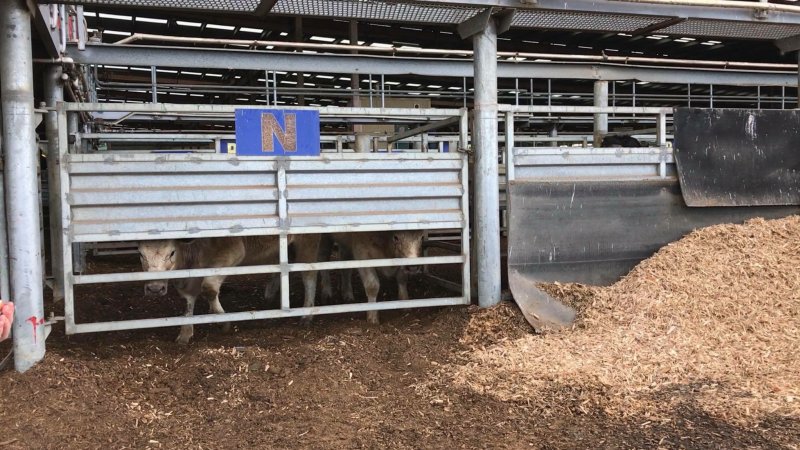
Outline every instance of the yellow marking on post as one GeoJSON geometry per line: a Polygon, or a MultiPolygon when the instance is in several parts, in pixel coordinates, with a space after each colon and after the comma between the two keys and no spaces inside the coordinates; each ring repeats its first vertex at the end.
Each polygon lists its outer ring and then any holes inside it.
{"type": "Polygon", "coordinates": [[[227,143],[227,154],[236,154],[236,143],[227,143]]]}

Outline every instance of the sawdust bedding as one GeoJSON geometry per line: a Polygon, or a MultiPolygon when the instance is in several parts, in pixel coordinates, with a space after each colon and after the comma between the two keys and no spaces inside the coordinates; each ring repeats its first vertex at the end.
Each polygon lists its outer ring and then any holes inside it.
{"type": "Polygon", "coordinates": [[[580,315],[572,330],[542,335],[533,334],[512,303],[472,315],[461,341],[472,349],[463,353],[460,360],[443,368],[437,377],[503,401],[526,403],[542,401],[543,392],[552,392],[552,386],[563,386],[586,405],[617,416],[643,415],[654,421],[670,421],[670,412],[691,404],[714,417],[741,425],[754,425],[768,417],[797,419],[800,411],[800,216],[776,220],[753,219],[741,225],[720,225],[698,230],[665,247],[611,287],[592,287],[576,284],[550,284],[541,286],[551,294],[577,307],[580,315]]]}

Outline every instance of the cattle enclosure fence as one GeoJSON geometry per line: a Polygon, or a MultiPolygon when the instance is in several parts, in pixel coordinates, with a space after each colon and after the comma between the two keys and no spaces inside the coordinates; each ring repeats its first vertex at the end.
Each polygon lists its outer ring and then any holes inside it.
{"type": "MultiPolygon", "coordinates": [[[[249,107],[218,105],[59,103],[57,108],[59,161],[57,189],[51,189],[51,198],[57,199],[61,220],[59,248],[64,270],[59,274],[64,290],[66,334],[379,310],[470,304],[470,264],[468,194],[468,162],[465,153],[325,153],[312,157],[247,157],[221,153],[170,153],[82,152],[81,132],[68,128],[68,114],[114,113],[126,117],[132,115],[190,115],[232,119],[235,110],[249,107]],[[280,274],[281,283],[280,308],[217,314],[84,323],[77,321],[75,287],[80,285],[247,274],[280,274]],[[73,271],[73,248],[76,244],[255,235],[279,236],[279,259],[276,264],[167,271],[84,274],[73,271]],[[458,264],[461,268],[461,292],[458,296],[293,308],[290,304],[289,273],[359,267],[458,264]],[[401,230],[458,230],[461,235],[461,254],[443,256],[306,263],[289,263],[288,236],[293,234],[392,231],[401,230]]],[[[465,109],[318,108],[322,121],[357,120],[456,123],[460,128],[460,142],[466,143],[468,117],[465,109]]]]}

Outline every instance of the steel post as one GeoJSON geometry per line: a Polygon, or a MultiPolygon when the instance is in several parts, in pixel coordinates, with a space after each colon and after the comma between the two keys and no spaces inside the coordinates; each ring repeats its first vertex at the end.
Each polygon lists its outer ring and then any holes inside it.
{"type": "MultiPolygon", "coordinates": [[[[302,17],[297,16],[299,17],[295,17],[294,24],[294,42],[303,42],[304,35],[303,30],[303,26],[302,17]]],[[[302,90],[305,85],[305,77],[303,71],[298,71],[296,79],[298,89],[302,90]]],[[[305,106],[305,96],[301,94],[298,94],[296,102],[298,106],[305,106]]]]}
{"type": "MultiPolygon", "coordinates": [[[[0,133],[0,299],[10,299],[9,270],[8,249],[6,211],[5,206],[5,195],[3,170],[4,164],[2,133],[0,133]]],[[[0,109],[0,126],[2,123],[2,109],[0,109]]]]}
{"type": "MultiPolygon", "coordinates": [[[[350,78],[351,78],[350,83],[353,97],[351,106],[356,107],[361,107],[359,88],[359,77],[358,73],[351,73],[350,78]]],[[[349,23],[349,39],[350,45],[358,45],[358,22],[352,19],[349,23]]],[[[350,54],[357,54],[358,52],[354,50],[351,50],[350,54]]]]}
{"type": "Polygon", "coordinates": [[[13,327],[15,364],[16,371],[24,372],[45,356],[45,335],[42,280],[41,239],[39,232],[39,188],[37,184],[37,169],[38,165],[35,129],[31,34],[31,17],[26,4],[18,0],[8,0],[0,3],[0,54],[6,63],[0,65],[0,96],[2,100],[5,165],[6,196],[7,200],[11,298],[16,304],[16,319],[13,327]]]}
{"type": "Polygon", "coordinates": [[[476,215],[474,246],[477,264],[478,298],[480,307],[489,307],[501,302],[501,275],[498,173],[498,116],[497,93],[497,32],[494,20],[490,20],[484,31],[473,36],[474,58],[474,133],[473,141],[475,156],[474,184],[475,188],[474,194],[476,215]]]}
{"type": "MultiPolygon", "coordinates": [[[[61,227],[60,190],[59,170],[58,121],[57,111],[49,111],[46,116],[47,156],[48,201],[49,217],[50,254],[51,270],[53,278],[52,292],[54,301],[63,299],[63,266],[62,251],[63,239],[61,227]]],[[[44,90],[46,105],[50,107],[55,107],[57,103],[64,100],[62,80],[62,69],[60,65],[51,65],[44,73],[44,90]]]]}
{"type": "MultiPolygon", "coordinates": [[[[600,147],[603,139],[608,133],[608,114],[599,113],[594,115],[594,147],[600,147]]],[[[594,106],[599,107],[608,107],[608,81],[594,81],[594,106]]]]}
{"type": "MultiPolygon", "coordinates": [[[[86,254],[85,249],[85,245],[81,243],[73,243],[73,270],[77,272],[82,273],[85,269],[85,258],[86,254]]],[[[69,112],[67,115],[67,124],[68,136],[74,136],[79,132],[80,126],[80,115],[76,112],[69,112]]],[[[84,153],[82,145],[69,144],[70,152],[79,153],[84,153]]],[[[59,268],[57,273],[62,274],[61,285],[63,288],[63,271],[59,268]]],[[[63,235],[61,235],[61,241],[60,243],[63,247],[63,235]]],[[[60,207],[58,219],[60,222],[60,207]]],[[[58,195],[61,195],[60,189],[58,195]]],[[[63,260],[63,254],[61,254],[62,258],[63,260]]]]}

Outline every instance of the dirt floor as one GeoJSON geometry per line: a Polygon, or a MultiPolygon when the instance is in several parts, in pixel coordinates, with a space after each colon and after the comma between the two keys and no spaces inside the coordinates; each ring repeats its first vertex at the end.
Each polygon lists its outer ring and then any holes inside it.
{"type": "MultiPolygon", "coordinates": [[[[537,449],[588,448],[800,448],[800,422],[777,412],[749,423],[735,422],[711,413],[695,400],[695,393],[703,388],[694,381],[652,394],[665,400],[656,417],[645,409],[626,413],[595,401],[614,394],[601,386],[575,382],[568,376],[553,379],[517,399],[493,395],[490,382],[508,388],[502,380],[483,380],[480,389],[453,380],[483,352],[525,339],[548,338],[534,335],[513,304],[504,303],[490,312],[465,307],[381,313],[382,325],[368,326],[361,314],[318,317],[306,328],[297,319],[238,323],[232,334],[223,334],[217,325],[196,326],[195,341],[186,347],[174,343],[176,328],[65,337],[58,326],[49,339],[46,360],[23,375],[8,371],[0,375],[0,449],[65,448],[312,448],[316,449],[387,448],[408,449],[483,448],[537,449]]],[[[80,292],[77,314],[80,321],[181,314],[184,302],[173,292],[165,299],[144,299],[140,283],[113,287],[97,287],[80,292]]],[[[255,277],[232,278],[222,289],[223,304],[230,312],[261,307],[263,280],[255,277]]],[[[102,271],[106,264],[135,268],[137,258],[96,259],[94,271],[102,271]]],[[[410,284],[411,296],[441,296],[446,292],[419,282],[410,284]]],[[[198,301],[197,313],[206,308],[204,301],[198,301]]],[[[396,295],[390,286],[387,297],[396,295]]]]}

